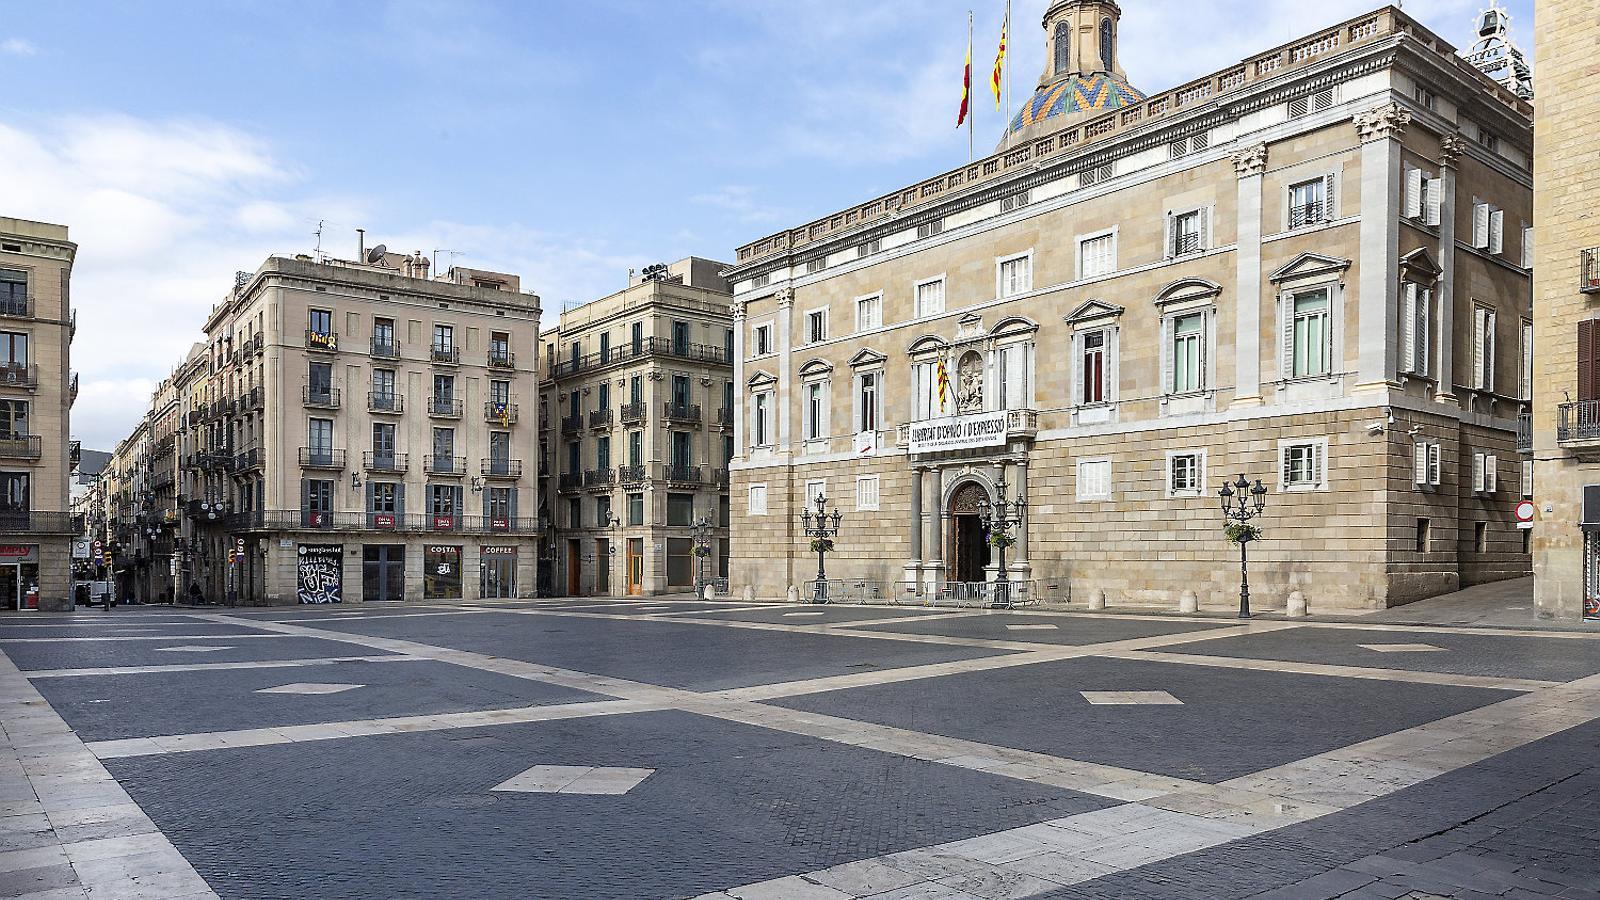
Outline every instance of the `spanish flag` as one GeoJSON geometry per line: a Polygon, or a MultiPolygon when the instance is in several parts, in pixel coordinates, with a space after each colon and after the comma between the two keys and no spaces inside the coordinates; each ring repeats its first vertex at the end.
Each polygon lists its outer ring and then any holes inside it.
{"type": "Polygon", "coordinates": [[[1000,110],[1001,104],[1003,77],[1003,67],[1007,51],[1007,43],[1009,28],[1010,4],[1008,3],[1002,26],[1002,31],[991,77],[991,86],[995,101],[996,111],[1000,110]]]}
{"type": "Polygon", "coordinates": [[[936,373],[939,408],[941,412],[945,411],[947,399],[952,390],[945,361],[941,359],[937,362],[936,373]]]}
{"type": "Polygon", "coordinates": [[[963,91],[956,125],[957,129],[963,125],[969,113],[970,95],[971,69],[972,44],[971,36],[969,32],[969,42],[966,54],[963,79],[963,91]]]}

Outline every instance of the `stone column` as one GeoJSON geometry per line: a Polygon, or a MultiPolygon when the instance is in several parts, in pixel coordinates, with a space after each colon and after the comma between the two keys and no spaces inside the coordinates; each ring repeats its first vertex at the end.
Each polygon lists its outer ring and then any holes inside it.
{"type": "Polygon", "coordinates": [[[1438,281],[1435,301],[1438,312],[1438,345],[1434,354],[1437,381],[1434,400],[1454,406],[1459,402],[1453,391],[1454,361],[1454,304],[1453,299],[1457,162],[1464,149],[1464,140],[1458,133],[1442,136],[1440,144],[1441,191],[1438,264],[1441,270],[1438,281]]]}
{"type": "Polygon", "coordinates": [[[1359,307],[1357,345],[1360,349],[1356,390],[1383,390],[1397,377],[1399,348],[1397,323],[1399,208],[1402,193],[1400,138],[1411,114],[1393,102],[1358,113],[1354,121],[1361,141],[1360,240],[1359,307]]]}
{"type": "Polygon", "coordinates": [[[745,386],[745,362],[746,303],[742,300],[733,302],[730,306],[734,336],[733,361],[733,412],[734,456],[730,463],[730,470],[734,462],[742,462],[746,455],[748,402],[745,386]]]}
{"type": "Polygon", "coordinates": [[[794,293],[792,288],[783,288],[777,296],[778,306],[776,348],[779,356],[778,389],[776,394],[774,411],[777,427],[777,448],[786,453],[790,448],[791,423],[790,405],[792,382],[792,320],[794,293]]]}
{"type": "Polygon", "coordinates": [[[919,566],[922,561],[923,531],[923,509],[924,469],[914,468],[912,474],[911,505],[910,516],[911,520],[910,539],[910,565],[919,566]]]}
{"type": "Polygon", "coordinates": [[[943,546],[943,533],[944,519],[947,513],[942,504],[944,476],[942,470],[933,469],[931,478],[925,479],[931,496],[928,499],[930,530],[929,539],[926,546],[924,570],[928,573],[928,583],[930,587],[937,588],[943,583],[944,577],[943,546]]]}
{"type": "MultiPolygon", "coordinates": [[[[1016,576],[1024,579],[1031,576],[1031,566],[1029,561],[1028,522],[1029,516],[1025,511],[1016,530],[1017,541],[1014,547],[1014,559],[1010,568],[1016,576]]],[[[1024,456],[1012,463],[1013,475],[1013,498],[1027,498],[1027,488],[1028,458],[1024,456]]]]}
{"type": "Polygon", "coordinates": [[[1233,404],[1239,406],[1261,405],[1260,348],[1262,190],[1268,152],[1267,145],[1263,142],[1235,153],[1234,160],[1238,182],[1237,204],[1235,346],[1235,393],[1233,404]]]}

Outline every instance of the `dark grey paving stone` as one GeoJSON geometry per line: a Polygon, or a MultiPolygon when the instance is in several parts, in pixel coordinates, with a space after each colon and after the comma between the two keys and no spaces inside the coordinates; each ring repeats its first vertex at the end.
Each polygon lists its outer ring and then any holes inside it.
{"type": "Polygon", "coordinates": [[[1192,671],[1195,667],[1150,662],[1084,658],[794,697],[773,702],[777,705],[1212,783],[1248,774],[1515,696],[1503,691],[1236,670],[1192,671]],[[1079,691],[1155,691],[1168,691],[1184,705],[1091,705],[1079,691]]]}
{"type": "Polygon", "coordinates": [[[700,893],[1103,808],[1109,801],[1054,788],[677,712],[663,712],[452,732],[404,735],[108,761],[108,769],[223,897],[368,897],[670,898],[700,893]],[[642,767],[657,771],[624,796],[491,793],[492,786],[537,764],[642,767]]]}
{"type": "Polygon", "coordinates": [[[662,620],[638,621],[485,612],[471,617],[337,620],[318,626],[327,630],[404,639],[679,688],[706,691],[996,655],[1009,651],[885,640],[840,635],[761,631],[662,620]]]}
{"type": "Polygon", "coordinates": [[[248,626],[222,623],[147,623],[128,621],[109,625],[89,625],[45,626],[0,628],[0,647],[9,646],[5,642],[21,639],[72,638],[157,637],[161,636],[184,637],[220,637],[234,635],[258,635],[264,633],[261,629],[248,626]]]}
{"type": "Polygon", "coordinates": [[[88,741],[515,707],[609,699],[592,693],[430,661],[374,663],[355,662],[301,667],[36,679],[35,686],[83,740],[88,741]],[[323,695],[261,694],[255,691],[295,683],[361,684],[361,688],[323,695]]]}
{"type": "Polygon", "coordinates": [[[335,640],[299,637],[217,637],[177,636],[169,639],[116,641],[104,640],[27,643],[0,640],[0,649],[22,670],[119,666],[139,666],[381,655],[387,652],[335,640]],[[209,646],[229,648],[207,652],[162,651],[162,647],[209,646]]]}
{"type": "Polygon", "coordinates": [[[1080,645],[1195,632],[1227,627],[1229,622],[1182,622],[1126,618],[1031,614],[1024,610],[986,612],[978,615],[913,622],[863,626],[862,631],[879,631],[1057,644],[1080,645]],[[1006,628],[1007,624],[1053,624],[1059,627],[1052,630],[1014,630],[1006,628]]]}
{"type": "Polygon", "coordinates": [[[897,619],[946,612],[950,610],[930,610],[914,608],[878,607],[863,607],[827,604],[784,604],[756,610],[744,609],[734,611],[718,610],[702,610],[692,613],[696,618],[794,625],[800,626],[847,622],[867,622],[885,619],[897,619]]]}
{"type": "Polygon", "coordinates": [[[1553,637],[1523,637],[1477,634],[1466,631],[1438,632],[1381,631],[1332,628],[1297,628],[1187,644],[1179,652],[1194,654],[1477,675],[1565,681],[1600,673],[1600,640],[1553,637]],[[1444,649],[1436,652],[1382,652],[1365,649],[1362,644],[1430,644],[1444,649]]]}

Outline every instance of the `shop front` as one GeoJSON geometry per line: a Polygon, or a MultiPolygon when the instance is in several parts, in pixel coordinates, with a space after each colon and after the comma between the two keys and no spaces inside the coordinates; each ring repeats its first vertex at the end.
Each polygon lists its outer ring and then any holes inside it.
{"type": "Polygon", "coordinates": [[[427,545],[424,552],[424,575],[423,582],[425,599],[462,599],[462,547],[458,545],[427,545]]]}
{"type": "Polygon", "coordinates": [[[11,610],[37,609],[39,594],[39,546],[35,544],[0,544],[0,608],[11,610]]]}
{"type": "Polygon", "coordinates": [[[517,596],[516,570],[517,560],[517,547],[485,545],[480,549],[480,596],[485,599],[511,599],[517,596]]]}

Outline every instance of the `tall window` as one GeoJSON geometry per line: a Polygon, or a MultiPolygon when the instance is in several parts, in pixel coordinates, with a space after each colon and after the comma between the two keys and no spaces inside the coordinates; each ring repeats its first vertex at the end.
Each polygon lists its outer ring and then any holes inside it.
{"type": "Polygon", "coordinates": [[[772,442],[771,427],[771,392],[763,392],[755,395],[753,428],[754,432],[754,444],[759,447],[770,446],[772,442]]]}
{"type": "Polygon", "coordinates": [[[491,431],[489,435],[489,441],[488,445],[490,462],[497,468],[497,472],[504,472],[510,459],[510,433],[501,431],[491,431]]]}
{"type": "Polygon", "coordinates": [[[1477,390],[1494,391],[1495,336],[1496,315],[1494,310],[1481,306],[1475,306],[1473,313],[1473,385],[1477,390]]]}
{"type": "Polygon", "coordinates": [[[1532,399],[1533,361],[1533,323],[1523,320],[1521,324],[1521,357],[1520,362],[1519,395],[1520,399],[1527,400],[1532,399]]]}
{"type": "Polygon", "coordinates": [[[629,403],[636,404],[642,402],[642,376],[635,375],[630,378],[629,387],[629,403]]]}
{"type": "Polygon", "coordinates": [[[1292,185],[1289,190],[1289,228],[1296,228],[1324,221],[1328,218],[1326,186],[1325,179],[1319,178],[1292,185]]]}
{"type": "Polygon", "coordinates": [[[1173,321],[1171,359],[1171,393],[1197,392],[1205,389],[1204,366],[1205,317],[1202,312],[1177,316],[1173,321]]]}
{"type": "Polygon", "coordinates": [[[333,442],[333,421],[329,419],[314,418],[309,420],[308,427],[308,445],[314,457],[331,457],[333,442]]]}
{"type": "Polygon", "coordinates": [[[999,264],[999,297],[1004,298],[1027,292],[1032,289],[1031,276],[1031,256],[1023,255],[1014,258],[1002,260],[999,264]]]}
{"type": "Polygon", "coordinates": [[[492,520],[499,519],[511,519],[513,510],[513,489],[508,487],[490,487],[485,489],[485,512],[492,520]]]}
{"type": "Polygon", "coordinates": [[[772,327],[769,323],[754,327],[754,356],[763,356],[772,353],[772,327]]]}
{"type": "Polygon", "coordinates": [[[303,509],[307,512],[324,513],[329,513],[333,511],[332,506],[333,484],[332,480],[316,479],[310,479],[305,482],[305,493],[303,509]]]}
{"type": "Polygon", "coordinates": [[[640,526],[645,524],[644,513],[644,493],[629,493],[627,496],[628,526],[640,526]]]}
{"type": "Polygon", "coordinates": [[[0,312],[12,315],[19,315],[25,313],[28,294],[28,274],[23,271],[8,269],[0,269],[0,312]]]}
{"type": "Polygon", "coordinates": [[[453,351],[454,347],[453,334],[453,326],[436,324],[433,328],[432,346],[435,353],[447,354],[453,351]]]}
{"type": "Polygon", "coordinates": [[[915,286],[915,298],[916,316],[921,317],[943,313],[945,306],[945,280],[941,278],[919,283],[915,286]]]}
{"type": "Polygon", "coordinates": [[[806,318],[808,343],[818,343],[827,340],[827,313],[826,309],[808,311],[806,318]]]}
{"type": "MultiPolygon", "coordinates": [[[[489,401],[498,407],[508,406],[510,398],[510,382],[505,380],[490,380],[489,385],[489,401]]],[[[603,392],[607,386],[602,382],[601,388],[603,392]]]]}
{"type": "Polygon", "coordinates": [[[1113,38],[1113,25],[1110,18],[1104,18],[1101,23],[1099,32],[1100,40],[1100,52],[1103,71],[1111,72],[1113,68],[1114,49],[1113,38]]]}
{"type": "Polygon", "coordinates": [[[610,336],[609,332],[602,332],[599,336],[599,352],[601,363],[609,362],[611,357],[610,350],[610,336]]]}
{"type": "Polygon", "coordinates": [[[856,327],[858,331],[879,328],[882,323],[881,308],[882,300],[880,294],[859,298],[856,302],[856,327]]]}
{"type": "Polygon", "coordinates": [[[672,402],[675,407],[682,409],[688,407],[691,397],[690,377],[683,375],[674,375],[672,379],[672,402]]]}
{"type": "Polygon", "coordinates": [[[372,345],[375,352],[387,355],[394,355],[396,344],[394,320],[387,318],[374,318],[373,323],[372,345]]]}
{"type": "Polygon", "coordinates": [[[314,402],[329,402],[331,398],[332,365],[328,363],[322,362],[310,362],[308,368],[308,397],[314,402]]]}
{"type": "Polygon", "coordinates": [[[868,372],[859,375],[858,384],[858,418],[856,432],[876,431],[879,426],[879,380],[882,373],[868,372]]]}
{"type": "Polygon", "coordinates": [[[1176,257],[1204,250],[1204,210],[1192,210],[1173,215],[1171,219],[1168,255],[1176,257]]]}
{"type": "Polygon", "coordinates": [[[597,438],[596,447],[596,457],[597,467],[601,470],[608,470],[611,466],[611,438],[607,435],[603,435],[597,438]]]}
{"type": "Polygon", "coordinates": [[[672,336],[672,349],[675,354],[684,355],[688,352],[690,324],[683,321],[674,321],[671,326],[672,336]]]}
{"type": "Polygon", "coordinates": [[[687,468],[693,465],[692,436],[689,432],[674,431],[672,435],[672,455],[673,465],[681,469],[687,468]]]}
{"type": "Polygon", "coordinates": [[[429,484],[427,488],[429,509],[430,514],[434,516],[456,516],[458,506],[457,497],[459,486],[439,484],[429,484]]]}
{"type": "Polygon", "coordinates": [[[1324,288],[1292,294],[1291,351],[1292,355],[1290,377],[1297,378],[1327,375],[1330,371],[1330,336],[1329,291],[1324,288]]]}
{"type": "Polygon", "coordinates": [[[1407,281],[1402,284],[1401,308],[1401,365],[1404,370],[1419,374],[1427,374],[1431,334],[1429,324],[1431,301],[1431,290],[1413,282],[1407,281]]]}
{"type": "Polygon", "coordinates": [[[372,427],[372,449],[375,465],[386,467],[392,467],[395,459],[396,443],[396,426],[391,423],[374,423],[372,427]]]}
{"type": "Polygon", "coordinates": [[[433,454],[437,460],[444,460],[446,465],[453,466],[455,433],[453,428],[434,428],[432,445],[433,449],[433,454]]]}
{"type": "Polygon", "coordinates": [[[1070,55],[1071,27],[1069,22],[1059,22],[1055,27],[1053,44],[1054,54],[1054,74],[1062,74],[1068,72],[1070,67],[1070,55]]]}
{"type": "Polygon", "coordinates": [[[17,332],[0,332],[0,367],[7,368],[25,368],[29,361],[28,334],[17,332]]]}
{"type": "Polygon", "coordinates": [[[826,415],[825,406],[825,385],[821,382],[810,382],[804,386],[805,405],[804,410],[804,436],[806,440],[814,440],[823,436],[822,431],[826,415]]]}
{"type": "Polygon", "coordinates": [[[328,310],[311,309],[308,314],[309,318],[308,327],[314,334],[326,336],[332,334],[332,312],[328,310]]]}
{"type": "Polygon", "coordinates": [[[1080,381],[1080,402],[1086,404],[1104,403],[1106,398],[1105,383],[1106,357],[1106,331],[1102,329],[1083,333],[1080,339],[1079,375],[1080,381]]]}
{"type": "Polygon", "coordinates": [[[1081,278],[1090,278],[1112,273],[1116,269],[1115,248],[1115,235],[1109,233],[1079,240],[1079,273],[1081,278]]]}
{"type": "Polygon", "coordinates": [[[509,365],[511,357],[509,338],[508,332],[491,332],[489,346],[489,360],[491,364],[509,365]]]}
{"type": "Polygon", "coordinates": [[[642,322],[635,322],[631,324],[630,337],[633,354],[637,355],[642,352],[643,340],[643,327],[642,322]]]}
{"type": "Polygon", "coordinates": [[[17,513],[29,511],[31,502],[30,491],[30,472],[0,472],[0,512],[17,513]]]}
{"type": "Polygon", "coordinates": [[[1019,343],[1001,347],[998,352],[997,369],[998,383],[997,404],[990,404],[1000,409],[1014,409],[1027,408],[1032,400],[1029,382],[1029,363],[1028,359],[1030,344],[1019,343]]]}
{"type": "Polygon", "coordinates": [[[372,388],[374,404],[383,407],[392,406],[395,395],[395,371],[388,369],[374,369],[372,375],[372,388]]]}
{"type": "Polygon", "coordinates": [[[642,451],[642,441],[643,433],[639,431],[633,431],[628,433],[628,453],[629,465],[636,468],[643,465],[642,451]]]}

